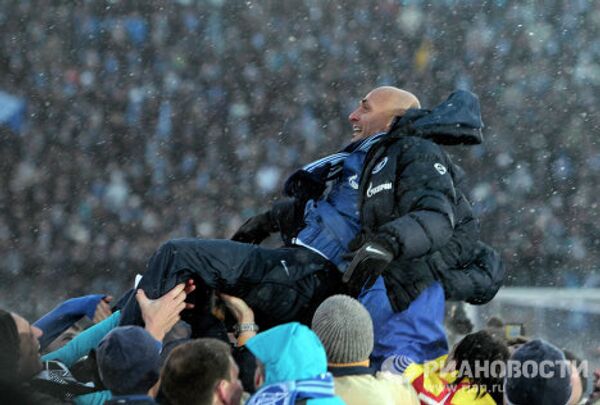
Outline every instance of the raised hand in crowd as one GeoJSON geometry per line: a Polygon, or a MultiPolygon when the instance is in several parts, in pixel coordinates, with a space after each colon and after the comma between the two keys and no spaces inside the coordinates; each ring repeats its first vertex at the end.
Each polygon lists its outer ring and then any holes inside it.
{"type": "Polygon", "coordinates": [[[113,300],[113,296],[106,296],[100,300],[96,307],[96,309],[92,320],[94,324],[96,324],[109,317],[113,313],[110,306],[110,302],[113,300]]]}
{"type": "Polygon", "coordinates": [[[180,313],[185,309],[192,309],[194,304],[186,303],[185,300],[188,294],[195,290],[196,286],[191,278],[188,282],[179,284],[163,296],[157,299],[149,299],[143,290],[139,289],[136,293],[136,299],[140,307],[146,330],[157,340],[162,341],[164,337],[180,319],[180,313]]]}
{"type": "Polygon", "coordinates": [[[258,331],[258,325],[256,325],[253,310],[247,305],[245,301],[239,298],[222,293],[220,295],[227,308],[231,311],[237,322],[235,329],[236,335],[238,339],[238,345],[243,345],[246,341],[255,336],[258,331]]]}
{"type": "Polygon", "coordinates": [[[220,296],[227,307],[232,313],[238,322],[241,323],[254,322],[254,313],[251,308],[247,305],[245,301],[239,298],[222,293],[221,292],[220,296]]]}

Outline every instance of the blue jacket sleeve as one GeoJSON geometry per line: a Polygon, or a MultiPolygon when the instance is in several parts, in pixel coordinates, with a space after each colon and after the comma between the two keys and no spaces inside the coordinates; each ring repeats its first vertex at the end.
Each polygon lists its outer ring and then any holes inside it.
{"type": "Polygon", "coordinates": [[[111,391],[107,390],[102,390],[104,391],[99,391],[84,395],[81,395],[73,398],[74,404],[79,405],[103,405],[107,401],[111,399],[112,397],[111,391]]]}
{"type": "Polygon", "coordinates": [[[96,348],[99,343],[105,335],[119,325],[121,313],[117,311],[108,318],[84,331],[63,347],[53,352],[47,354],[42,357],[42,361],[57,360],[70,367],[79,359],[88,353],[92,349],[96,348]]]}
{"type": "Polygon", "coordinates": [[[93,294],[71,299],[64,302],[32,324],[43,331],[43,336],[39,339],[41,348],[44,348],[63,332],[84,316],[88,316],[92,320],[97,306],[100,301],[106,295],[98,294],[93,294]]]}

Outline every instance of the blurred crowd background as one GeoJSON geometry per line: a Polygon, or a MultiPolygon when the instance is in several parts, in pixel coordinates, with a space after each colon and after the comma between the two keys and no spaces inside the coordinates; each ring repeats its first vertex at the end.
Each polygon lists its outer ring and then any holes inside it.
{"type": "Polygon", "coordinates": [[[352,135],[346,118],[366,92],[380,85],[395,85],[417,93],[425,107],[434,107],[458,87],[478,93],[486,126],[483,146],[447,148],[468,173],[471,199],[482,218],[482,238],[501,251],[509,271],[508,285],[563,286],[599,286],[600,228],[595,190],[600,180],[600,149],[597,142],[600,83],[600,2],[577,0],[518,1],[514,0],[476,1],[359,0],[337,1],[304,0],[230,1],[18,1],[0,3],[0,110],[11,104],[11,115],[0,112],[0,266],[0,303],[25,315],[36,316],[61,299],[87,292],[119,293],[132,284],[135,273],[142,273],[149,256],[165,240],[176,237],[229,238],[245,218],[266,209],[280,194],[281,184],[295,168],[344,146],[352,135]]]}

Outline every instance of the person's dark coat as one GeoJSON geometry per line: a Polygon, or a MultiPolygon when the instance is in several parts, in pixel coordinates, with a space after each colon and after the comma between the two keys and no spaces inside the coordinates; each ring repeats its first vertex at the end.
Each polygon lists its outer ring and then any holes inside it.
{"type": "MultiPolygon", "coordinates": [[[[395,259],[383,273],[389,297],[395,311],[402,311],[429,285],[436,279],[442,283],[447,299],[482,304],[492,299],[500,287],[504,277],[504,268],[499,256],[492,248],[479,241],[479,223],[463,190],[464,173],[460,167],[454,164],[440,145],[478,144],[482,141],[479,102],[473,94],[465,91],[456,91],[443,103],[432,111],[420,109],[408,110],[404,116],[397,118],[388,134],[370,149],[361,175],[359,207],[362,230],[349,247],[353,251],[369,240],[376,240],[393,252],[395,259]]],[[[272,224],[287,224],[279,227],[284,240],[292,240],[294,231],[302,227],[301,206],[309,198],[318,198],[316,194],[306,195],[295,193],[295,203],[279,204],[270,212],[272,224]]],[[[325,187],[308,187],[308,189],[322,191],[325,187]]],[[[307,187],[295,187],[303,191],[307,187]]]]}
{"type": "Polygon", "coordinates": [[[410,110],[402,117],[397,119],[388,134],[370,150],[361,176],[359,204],[362,230],[353,244],[356,248],[368,240],[376,240],[392,251],[395,258],[383,274],[389,297],[395,310],[403,310],[434,279],[442,282],[448,299],[482,303],[489,301],[500,287],[505,271],[497,253],[479,240],[479,223],[463,190],[464,174],[461,168],[454,164],[440,145],[477,144],[481,142],[481,122],[478,99],[467,91],[457,91],[434,110],[410,110]]]}

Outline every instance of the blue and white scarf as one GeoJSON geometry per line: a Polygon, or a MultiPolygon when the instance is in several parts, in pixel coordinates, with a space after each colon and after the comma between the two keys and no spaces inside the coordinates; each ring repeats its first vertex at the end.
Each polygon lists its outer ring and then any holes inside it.
{"type": "Polygon", "coordinates": [[[349,156],[352,153],[358,150],[365,152],[385,134],[385,132],[381,132],[367,138],[351,143],[341,151],[327,156],[305,165],[301,170],[313,172],[320,167],[322,167],[327,164],[331,165],[330,173],[327,180],[329,180],[335,177],[342,168],[345,158],[349,156]]]}
{"type": "Polygon", "coordinates": [[[307,176],[311,177],[316,181],[326,182],[337,178],[342,172],[345,159],[353,153],[357,151],[361,151],[366,152],[387,133],[381,132],[367,138],[351,143],[339,152],[329,155],[307,164],[292,174],[287,180],[284,187],[285,193],[289,196],[299,197],[296,191],[299,187],[294,187],[293,183],[298,181],[302,182],[302,177],[307,176]]]}
{"type": "Polygon", "coordinates": [[[310,379],[283,382],[268,385],[258,390],[248,401],[245,405],[293,405],[297,400],[308,399],[330,398],[335,396],[334,385],[334,377],[329,373],[324,373],[310,379]]]}

